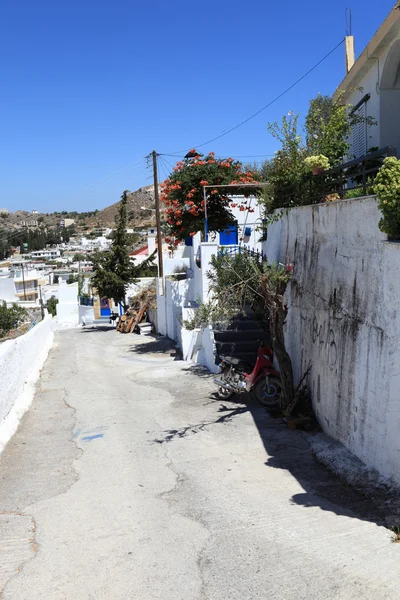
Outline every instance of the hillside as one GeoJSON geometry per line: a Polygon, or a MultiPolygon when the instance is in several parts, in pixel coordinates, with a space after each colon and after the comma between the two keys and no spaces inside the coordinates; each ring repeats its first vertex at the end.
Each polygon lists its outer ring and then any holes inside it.
{"type": "MultiPolygon", "coordinates": [[[[38,222],[39,227],[54,228],[59,226],[61,220],[71,218],[75,220],[75,225],[85,230],[89,230],[95,227],[113,227],[120,202],[119,201],[99,211],[81,212],[83,213],[65,211],[50,213],[33,213],[20,210],[6,214],[0,214],[0,229],[15,230],[24,228],[24,223],[30,228],[34,228],[34,222],[38,222]]],[[[128,212],[129,226],[136,227],[151,225],[155,224],[155,213],[151,210],[144,210],[140,207],[146,207],[146,209],[154,208],[155,203],[154,194],[154,186],[151,185],[140,188],[133,192],[129,192],[128,199],[128,212]]]]}
{"type": "MultiPolygon", "coordinates": [[[[148,210],[144,210],[140,207],[146,207],[146,209],[154,208],[155,204],[154,193],[154,185],[150,185],[129,193],[128,198],[128,218],[130,226],[139,226],[145,223],[155,223],[154,211],[148,210]]],[[[92,227],[96,226],[107,227],[113,227],[115,222],[115,217],[117,214],[120,202],[119,201],[105,208],[92,217],[85,219],[87,224],[92,227]]]]}

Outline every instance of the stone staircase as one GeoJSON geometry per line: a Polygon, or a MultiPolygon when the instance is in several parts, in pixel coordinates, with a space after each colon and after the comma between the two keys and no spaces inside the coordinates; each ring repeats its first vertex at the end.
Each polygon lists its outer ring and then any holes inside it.
{"type": "Polygon", "coordinates": [[[255,365],[260,340],[271,346],[270,332],[265,330],[253,314],[250,313],[244,316],[238,316],[232,320],[229,324],[220,324],[214,328],[214,337],[216,352],[216,365],[221,361],[221,356],[226,355],[232,356],[255,365]]]}

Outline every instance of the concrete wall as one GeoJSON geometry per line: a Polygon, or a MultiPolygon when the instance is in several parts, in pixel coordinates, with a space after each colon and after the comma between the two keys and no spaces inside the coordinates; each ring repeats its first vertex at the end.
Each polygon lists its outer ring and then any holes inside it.
{"type": "Polygon", "coordinates": [[[286,294],[289,309],[285,335],[288,350],[293,362],[295,378],[299,379],[311,362],[311,371],[308,382],[316,413],[322,427],[331,436],[342,443],[368,465],[400,484],[400,343],[400,244],[389,243],[378,228],[380,215],[375,197],[339,202],[293,209],[281,221],[270,226],[265,249],[270,259],[285,262],[289,259],[294,265],[293,277],[286,294]]]}
{"type": "Polygon", "coordinates": [[[9,340],[0,344],[0,451],[16,430],[21,416],[29,406],[33,397],[35,384],[53,341],[53,320],[51,316],[46,316],[45,319],[25,334],[13,340],[9,340]]]}

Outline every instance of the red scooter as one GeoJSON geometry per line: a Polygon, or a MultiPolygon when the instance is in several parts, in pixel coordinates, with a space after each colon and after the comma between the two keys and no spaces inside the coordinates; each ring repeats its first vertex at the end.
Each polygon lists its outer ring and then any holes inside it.
{"type": "Polygon", "coordinates": [[[272,349],[260,342],[256,364],[251,372],[252,365],[234,357],[228,356],[223,357],[220,364],[221,374],[213,380],[218,386],[218,397],[225,400],[230,398],[234,393],[238,394],[246,392],[251,393],[259,402],[265,406],[270,407],[276,406],[279,402],[281,391],[281,382],[279,373],[276,371],[272,363],[273,355],[272,349]]]}

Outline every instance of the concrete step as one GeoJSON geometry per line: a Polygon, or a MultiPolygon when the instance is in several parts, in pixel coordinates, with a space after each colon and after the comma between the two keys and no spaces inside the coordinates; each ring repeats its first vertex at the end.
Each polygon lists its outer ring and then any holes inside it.
{"type": "Polygon", "coordinates": [[[151,323],[145,322],[146,323],[141,323],[138,325],[139,331],[141,335],[150,335],[152,332],[152,327],[151,323]]]}

